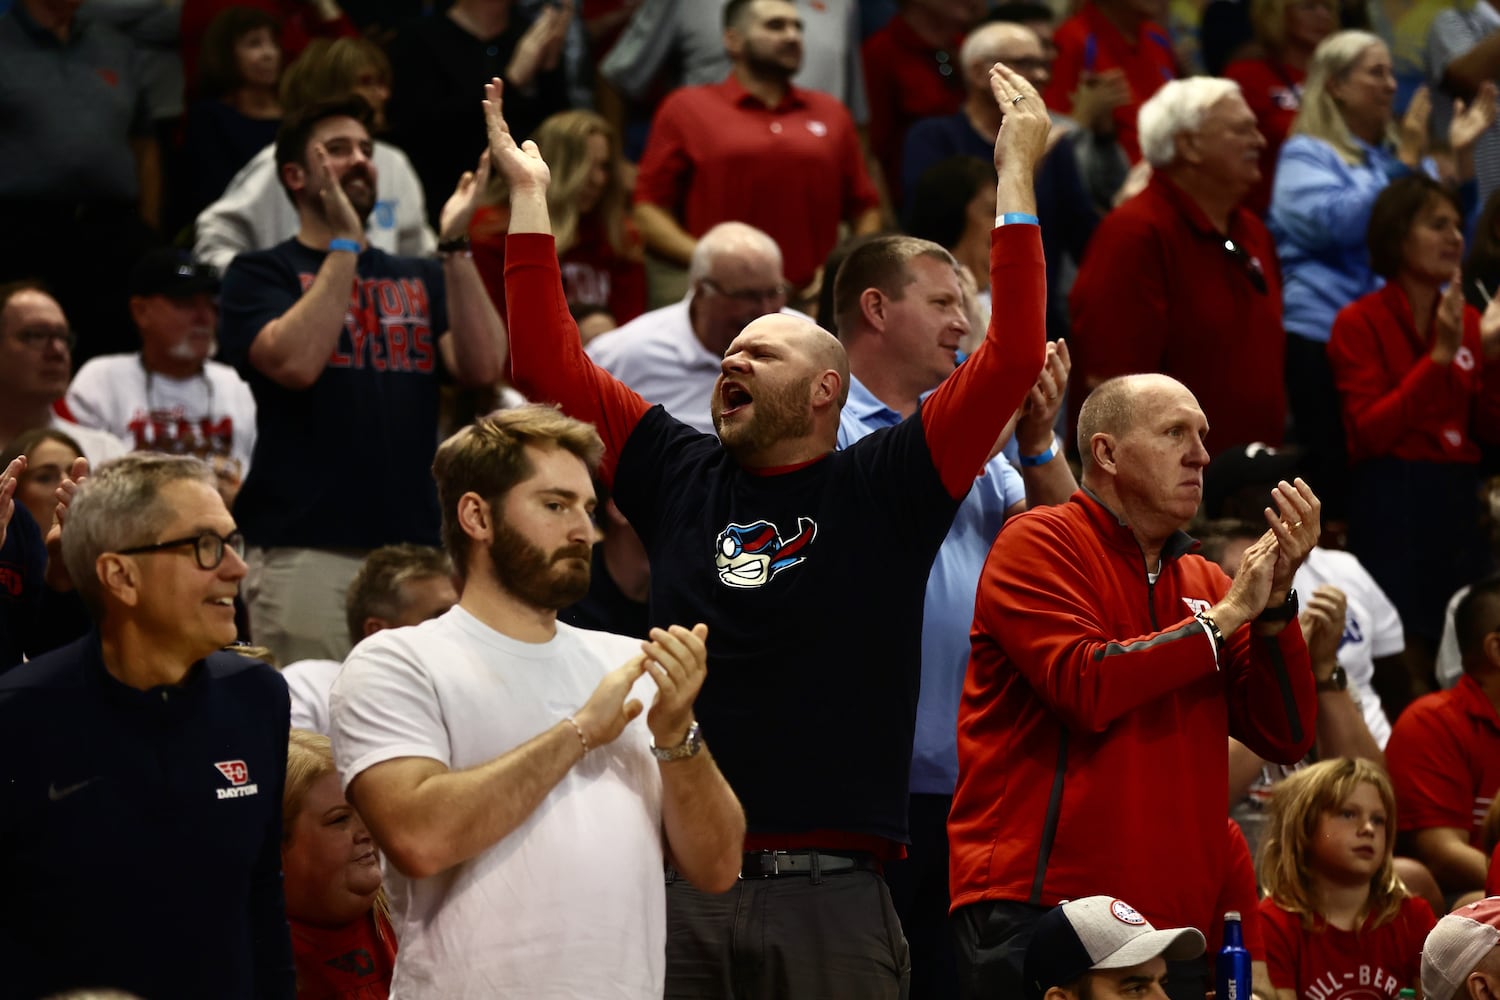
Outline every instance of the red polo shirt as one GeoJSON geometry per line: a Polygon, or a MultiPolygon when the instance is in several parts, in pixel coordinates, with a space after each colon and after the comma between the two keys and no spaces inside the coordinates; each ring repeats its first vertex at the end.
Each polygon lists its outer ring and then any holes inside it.
{"type": "Polygon", "coordinates": [[[878,195],[866,171],[854,124],[842,102],[821,92],[792,87],[779,105],[771,109],[751,94],[731,75],[723,83],[682,88],[670,94],[658,109],[639,167],[634,200],[655,205],[670,213],[695,238],[722,221],[741,221],[771,234],[782,250],[786,280],[799,287],[809,283],[837,241],[839,221],[852,219],[878,203],[878,195]]]}
{"type": "Polygon", "coordinates": [[[1465,673],[1454,688],[1422,696],[1401,713],[1395,723],[1386,749],[1387,768],[1396,793],[1398,829],[1401,833],[1444,826],[1468,831],[1471,845],[1482,849],[1482,822],[1500,783],[1500,718],[1479,685],[1465,673]]]}
{"type": "Polygon", "coordinates": [[[964,100],[964,80],[958,56],[963,37],[954,37],[945,48],[935,48],[923,40],[899,14],[862,43],[862,57],[869,112],[869,138],[872,151],[884,174],[888,191],[896,199],[903,190],[901,174],[905,137],[912,124],[923,118],[957,113],[964,100]]]}
{"type": "Polygon", "coordinates": [[[1300,107],[1300,99],[1305,73],[1270,59],[1237,60],[1226,68],[1224,76],[1240,85],[1244,98],[1256,117],[1258,128],[1267,141],[1260,160],[1261,180],[1246,199],[1245,206],[1261,217],[1265,216],[1268,208],[1279,150],[1300,107]]]}
{"type": "Polygon", "coordinates": [[[1073,370],[1073,427],[1081,401],[1094,384],[1120,374],[1160,372],[1182,381],[1196,396],[1210,424],[1209,449],[1214,453],[1258,441],[1273,445],[1281,444],[1285,423],[1284,350],[1279,273],[1273,243],[1264,225],[1249,210],[1237,209],[1230,220],[1229,237],[1249,256],[1237,258],[1224,250],[1224,238],[1192,200],[1159,172],[1143,192],[1111,212],[1094,232],[1071,293],[1073,370]],[[1261,293],[1249,271],[1257,267],[1266,289],[1261,293]]]}
{"type": "Polygon", "coordinates": [[[1152,22],[1142,22],[1134,39],[1128,39],[1091,3],[1085,3],[1077,13],[1058,28],[1054,40],[1058,53],[1053,66],[1051,81],[1043,96],[1050,109],[1065,113],[1072,112],[1072,96],[1084,76],[1116,68],[1122,69],[1130,88],[1131,101],[1113,111],[1117,138],[1133,163],[1140,158],[1136,122],[1140,106],[1164,84],[1176,77],[1176,60],[1167,31],[1152,22]]]}

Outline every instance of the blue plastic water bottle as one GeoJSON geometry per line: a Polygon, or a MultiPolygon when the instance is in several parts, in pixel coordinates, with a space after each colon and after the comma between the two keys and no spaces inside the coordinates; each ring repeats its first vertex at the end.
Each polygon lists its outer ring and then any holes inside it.
{"type": "Polygon", "coordinates": [[[1250,1000],[1252,988],[1252,960],[1249,951],[1244,947],[1240,912],[1228,911],[1224,917],[1223,945],[1217,957],[1216,980],[1216,1000],[1250,1000]]]}

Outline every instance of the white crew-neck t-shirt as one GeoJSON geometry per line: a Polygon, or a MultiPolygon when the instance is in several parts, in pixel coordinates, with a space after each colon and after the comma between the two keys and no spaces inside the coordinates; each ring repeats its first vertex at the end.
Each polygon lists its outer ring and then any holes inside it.
{"type": "MultiPolygon", "coordinates": [[[[664,986],[665,918],[660,777],[642,712],[613,743],[589,751],[518,828],[483,853],[436,876],[413,880],[384,865],[398,949],[391,1000],[487,998],[660,998],[664,986]]],[[[640,652],[639,640],[558,624],[557,636],[542,644],[508,639],[456,606],[431,622],[375,633],[352,650],[333,687],[330,705],[336,763],[345,789],[359,773],[382,761],[411,756],[434,758],[455,771],[483,764],[521,745],[581,709],[603,676],[640,652]]],[[[649,709],[656,684],[645,674],[631,692],[649,709]]]]}

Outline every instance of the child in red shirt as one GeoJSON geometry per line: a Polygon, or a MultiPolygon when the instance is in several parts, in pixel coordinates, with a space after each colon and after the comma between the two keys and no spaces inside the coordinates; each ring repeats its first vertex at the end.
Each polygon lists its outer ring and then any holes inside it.
{"type": "Polygon", "coordinates": [[[1356,997],[1397,996],[1400,989],[1417,986],[1423,940],[1436,922],[1428,903],[1410,894],[1393,871],[1395,800],[1390,782],[1380,767],[1361,759],[1340,758],[1319,762],[1293,774],[1278,785],[1272,804],[1260,870],[1268,895],[1260,904],[1271,981],[1283,1000],[1339,1000],[1356,997]]]}

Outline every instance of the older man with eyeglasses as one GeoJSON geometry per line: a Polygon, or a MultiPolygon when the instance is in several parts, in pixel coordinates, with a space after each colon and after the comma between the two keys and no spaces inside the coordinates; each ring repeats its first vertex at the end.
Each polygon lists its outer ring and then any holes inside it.
{"type": "Polygon", "coordinates": [[[218,493],[213,471],[198,459],[141,452],[108,464],[79,485],[67,509],[61,552],[71,578],[95,619],[95,629],[78,641],[30,661],[0,676],[0,868],[7,885],[7,905],[0,909],[0,953],[8,996],[35,997],[83,987],[119,989],[154,998],[292,998],[295,985],[280,873],[281,809],[289,719],[287,684],[266,664],[218,650],[236,638],[234,599],[246,571],[243,539],[218,493]]]}
{"type": "Polygon", "coordinates": [[[1109,214],[1094,233],[1071,293],[1075,392],[1071,411],[1074,419],[1088,390],[1113,376],[1157,371],[1183,382],[1201,403],[1212,431],[1206,443],[1211,455],[1259,441],[1273,446],[1282,443],[1286,415],[1281,284],[1273,243],[1264,225],[1243,204],[1260,178],[1259,158],[1266,141],[1235,82],[1201,77],[1166,84],[1140,109],[1139,134],[1144,157],[1154,172],[1145,189],[1109,214]]]}
{"type": "Polygon", "coordinates": [[[71,375],[72,353],[78,341],[58,301],[39,282],[21,281],[0,285],[0,449],[24,431],[48,427],[64,431],[78,441],[91,463],[97,464],[124,455],[131,449],[127,442],[109,432],[83,427],[60,416],[53,407],[66,393],[71,375]]]}
{"type": "Polygon", "coordinates": [[[782,252],[773,238],[764,232],[742,222],[724,222],[707,231],[694,248],[689,266],[689,293],[682,301],[650,312],[587,343],[587,352],[594,362],[647,399],[662,404],[672,416],[706,434],[715,433],[709,405],[727,347],[752,320],[777,311],[808,318],[786,307],[788,288],[783,277],[782,252]]]}

